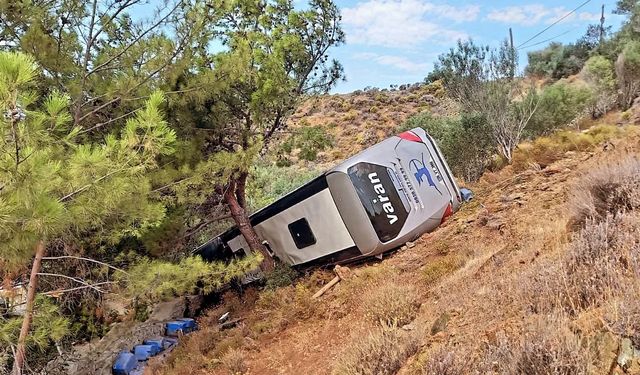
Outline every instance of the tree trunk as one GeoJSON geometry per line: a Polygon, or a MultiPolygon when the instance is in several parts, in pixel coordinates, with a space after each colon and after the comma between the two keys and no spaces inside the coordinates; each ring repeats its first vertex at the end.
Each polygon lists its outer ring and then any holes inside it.
{"type": "Polygon", "coordinates": [[[238,201],[236,190],[237,186],[234,180],[226,190],[224,194],[224,198],[229,208],[232,217],[236,223],[237,226],[249,246],[251,251],[259,253],[263,256],[263,260],[260,266],[264,272],[271,272],[274,268],[274,263],[272,258],[258,236],[250,222],[249,218],[246,211],[238,201]]]}
{"type": "Polygon", "coordinates": [[[26,341],[30,328],[33,315],[35,297],[37,286],[37,274],[39,273],[42,259],[45,254],[46,247],[44,241],[40,240],[36,246],[36,252],[31,271],[27,293],[26,307],[17,345],[13,369],[13,375],[21,375],[23,372],[24,363],[25,361],[26,341]]]}

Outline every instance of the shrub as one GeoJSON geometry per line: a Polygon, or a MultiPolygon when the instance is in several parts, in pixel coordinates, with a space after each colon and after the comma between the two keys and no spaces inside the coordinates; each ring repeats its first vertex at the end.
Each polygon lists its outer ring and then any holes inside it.
{"type": "Polygon", "coordinates": [[[640,347],[640,301],[637,296],[639,287],[636,280],[635,286],[631,287],[627,286],[627,291],[607,314],[605,318],[611,330],[620,336],[630,338],[635,348],[640,347]]]}
{"type": "Polygon", "coordinates": [[[388,375],[395,374],[410,356],[416,353],[419,347],[419,337],[416,331],[405,331],[394,328],[382,327],[369,332],[366,336],[360,335],[355,336],[342,353],[338,355],[333,367],[332,375],[388,375]]]}
{"type": "Polygon", "coordinates": [[[370,289],[363,298],[363,305],[366,317],[373,321],[384,325],[393,326],[400,326],[411,322],[416,316],[419,305],[417,301],[415,288],[411,285],[400,285],[393,282],[390,282],[370,289]]]}
{"type": "Polygon", "coordinates": [[[444,277],[451,274],[455,271],[463,266],[465,262],[461,256],[454,254],[448,254],[448,255],[435,259],[427,264],[422,272],[423,281],[429,285],[434,284],[444,277]]]}
{"type": "Polygon", "coordinates": [[[436,117],[426,111],[408,119],[398,127],[397,132],[401,132],[418,127],[425,129],[436,141],[453,173],[467,181],[475,181],[480,177],[489,163],[491,156],[495,149],[488,123],[483,116],[477,115],[464,114],[458,118],[452,118],[436,117]]]}
{"type": "Polygon", "coordinates": [[[615,64],[616,77],[620,93],[620,104],[625,110],[632,106],[633,101],[640,93],[640,41],[634,40],[630,40],[624,47],[622,52],[618,57],[615,64]]]}
{"type": "Polygon", "coordinates": [[[533,331],[514,339],[501,336],[496,344],[489,347],[482,363],[480,373],[494,373],[508,375],[578,375],[587,374],[587,367],[590,362],[587,350],[581,346],[578,337],[569,330],[567,321],[560,321],[553,319],[546,319],[538,324],[533,331]]]}
{"type": "Polygon", "coordinates": [[[286,264],[282,263],[278,263],[274,269],[270,273],[266,275],[266,281],[265,285],[266,289],[271,289],[271,290],[279,288],[293,285],[294,282],[298,275],[296,271],[290,266],[286,264]]]}
{"type": "Polygon", "coordinates": [[[258,165],[253,168],[247,187],[248,204],[251,210],[254,211],[270,204],[280,197],[301,186],[321,173],[313,168],[307,168],[303,169],[295,166],[285,167],[279,167],[275,165],[258,165]]]}
{"type": "Polygon", "coordinates": [[[591,90],[583,85],[570,84],[562,80],[544,89],[540,96],[538,107],[526,129],[527,136],[531,138],[550,133],[555,130],[568,125],[572,121],[580,116],[585,110],[592,100],[592,94],[591,90]]]}
{"type": "Polygon", "coordinates": [[[246,354],[243,350],[239,349],[230,349],[222,356],[221,361],[229,371],[233,375],[238,375],[245,374],[248,370],[246,363],[246,354]]]}
{"type": "Polygon", "coordinates": [[[291,322],[308,319],[316,312],[311,299],[312,293],[308,288],[301,284],[297,284],[295,287],[291,286],[281,288],[273,290],[264,290],[260,295],[256,305],[257,310],[264,315],[266,319],[273,323],[273,327],[279,329],[285,328],[291,322]]]}
{"type": "Polygon", "coordinates": [[[421,373],[425,375],[456,375],[468,373],[468,365],[466,361],[456,355],[456,353],[449,351],[444,348],[442,348],[430,354],[421,369],[421,373]]]}
{"type": "Polygon", "coordinates": [[[588,59],[583,69],[582,74],[585,80],[589,85],[593,93],[593,97],[590,105],[592,118],[596,118],[605,113],[610,109],[611,105],[615,103],[615,81],[613,64],[605,57],[596,55],[588,59]]]}
{"type": "Polygon", "coordinates": [[[592,171],[587,174],[573,190],[573,195],[570,200],[570,208],[572,212],[572,226],[575,230],[585,224],[588,219],[599,221],[604,219],[608,216],[640,208],[640,161],[635,157],[627,157],[627,158],[592,171]]]}

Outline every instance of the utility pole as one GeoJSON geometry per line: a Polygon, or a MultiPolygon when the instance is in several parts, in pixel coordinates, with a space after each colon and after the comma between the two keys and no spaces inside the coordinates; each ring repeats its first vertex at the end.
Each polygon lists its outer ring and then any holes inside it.
{"type": "Polygon", "coordinates": [[[605,9],[605,5],[603,3],[601,10],[600,26],[599,33],[599,50],[601,50],[604,42],[604,29],[605,17],[604,13],[605,9]]]}
{"type": "Polygon", "coordinates": [[[509,28],[509,38],[510,42],[511,58],[511,65],[510,78],[513,79],[515,75],[515,66],[516,52],[514,46],[513,35],[512,28],[509,28]]]}

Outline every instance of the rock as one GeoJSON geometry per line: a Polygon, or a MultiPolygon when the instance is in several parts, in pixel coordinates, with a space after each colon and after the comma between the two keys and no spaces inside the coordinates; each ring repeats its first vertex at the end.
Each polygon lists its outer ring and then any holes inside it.
{"type": "Polygon", "coordinates": [[[623,338],[620,343],[619,353],[617,359],[617,363],[622,369],[626,370],[630,367],[634,357],[634,348],[632,343],[629,338],[623,338]]]}
{"type": "Polygon", "coordinates": [[[590,373],[599,374],[608,374],[616,362],[618,353],[619,343],[618,338],[613,334],[609,332],[600,332],[593,336],[591,347],[594,354],[594,367],[590,373]]]}
{"type": "Polygon", "coordinates": [[[54,374],[82,375],[86,374],[101,375],[111,375],[111,367],[115,358],[119,352],[132,350],[133,346],[148,338],[163,335],[165,330],[164,322],[183,316],[186,306],[186,298],[176,298],[170,301],[160,303],[155,306],[147,322],[139,322],[127,321],[113,324],[107,334],[99,340],[95,340],[82,345],[76,346],[71,350],[64,353],[46,365],[41,374],[45,375],[54,374]]]}
{"type": "Polygon", "coordinates": [[[149,321],[162,322],[166,321],[171,320],[178,317],[183,317],[186,309],[186,302],[185,298],[178,297],[180,298],[175,298],[169,301],[158,303],[154,308],[148,319],[149,321]]]}
{"type": "Polygon", "coordinates": [[[401,328],[406,331],[411,331],[416,329],[416,327],[415,325],[410,323],[410,324],[403,325],[401,328]]]}
{"type": "Polygon", "coordinates": [[[444,331],[450,319],[450,317],[448,313],[444,312],[439,316],[433,324],[430,331],[431,335],[436,335],[436,334],[444,331]]]}
{"type": "Polygon", "coordinates": [[[406,245],[408,248],[412,248],[415,247],[415,243],[410,241],[409,240],[406,244],[406,245]]]}
{"type": "Polygon", "coordinates": [[[353,275],[353,273],[349,267],[342,266],[338,265],[336,265],[334,269],[334,272],[339,276],[341,280],[345,280],[350,279],[353,275]]]}

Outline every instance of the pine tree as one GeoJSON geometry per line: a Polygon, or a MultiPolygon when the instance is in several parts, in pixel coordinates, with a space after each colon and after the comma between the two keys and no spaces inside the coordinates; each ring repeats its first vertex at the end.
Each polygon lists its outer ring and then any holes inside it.
{"type": "Polygon", "coordinates": [[[38,78],[38,68],[31,56],[14,52],[0,52],[0,163],[0,267],[4,277],[18,272],[30,263],[31,269],[28,287],[26,311],[17,341],[14,364],[14,374],[20,374],[24,365],[26,349],[35,307],[38,278],[51,275],[40,274],[40,267],[48,245],[54,241],[77,238],[90,231],[105,241],[117,242],[123,235],[135,234],[159,222],[164,216],[164,205],[146,198],[152,188],[145,174],[157,167],[157,157],[171,154],[176,137],[163,118],[160,108],[163,102],[163,94],[153,93],[144,107],[128,120],[119,134],[108,134],[101,143],[83,142],[78,135],[83,130],[74,124],[69,109],[71,102],[68,96],[56,91],[40,101],[34,89],[38,78]]]}
{"type": "Polygon", "coordinates": [[[291,0],[276,1],[266,0],[214,0],[206,3],[201,12],[204,16],[204,36],[199,40],[209,43],[210,38],[219,38],[225,47],[221,52],[209,54],[205,44],[194,49],[199,50],[197,74],[186,78],[187,84],[181,88],[189,93],[182,108],[175,108],[181,124],[195,124],[196,129],[207,129],[191,133],[196,137],[195,143],[202,145],[202,163],[197,169],[197,177],[190,176],[186,186],[202,192],[209,191],[214,198],[208,200],[224,202],[236,224],[253,252],[264,255],[263,270],[273,269],[268,252],[251,226],[247,213],[246,187],[250,169],[257,159],[270,145],[276,135],[286,127],[286,120],[293,112],[304,95],[328,92],[343,76],[342,66],[335,60],[329,58],[328,53],[331,48],[344,42],[344,34],[341,28],[339,10],[331,0],[310,0],[308,10],[295,10],[291,0]],[[199,87],[191,92],[189,87],[199,87]],[[213,185],[209,190],[205,184],[213,185]]]}

